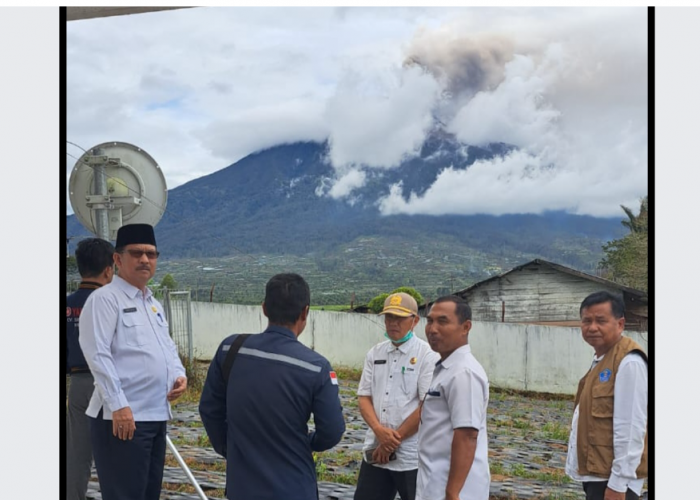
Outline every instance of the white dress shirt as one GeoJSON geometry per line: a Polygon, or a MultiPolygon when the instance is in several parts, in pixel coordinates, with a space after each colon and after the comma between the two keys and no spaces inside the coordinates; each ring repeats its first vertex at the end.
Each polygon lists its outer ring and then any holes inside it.
{"type": "MultiPolygon", "coordinates": [[[[414,336],[396,348],[389,339],[376,345],[367,353],[357,395],[372,397],[373,407],[377,418],[383,426],[396,429],[417,409],[429,386],[435,364],[439,359],[439,355],[431,349],[428,343],[414,336]]],[[[417,434],[404,439],[396,451],[396,459],[384,464],[372,464],[378,467],[398,471],[414,470],[418,467],[417,448],[417,434]]],[[[379,444],[372,430],[367,429],[363,450],[371,449],[379,444]]]]}
{"type": "MultiPolygon", "coordinates": [[[[645,478],[637,478],[636,470],[640,463],[643,452],[647,421],[648,381],[648,365],[638,353],[631,353],[626,355],[620,363],[615,379],[613,433],[614,457],[610,479],[593,476],[583,476],[578,473],[577,436],[579,413],[578,404],[574,411],[568,449],[565,471],[574,480],[583,482],[608,481],[608,488],[618,492],[624,492],[629,488],[640,496],[645,478]]],[[[591,369],[605,357],[595,357],[591,369]]]]}
{"type": "Polygon", "coordinates": [[[116,275],[112,282],[93,292],[86,302],[82,312],[79,343],[95,380],[95,389],[85,414],[95,418],[103,408],[103,419],[111,420],[113,411],[129,406],[135,421],[166,421],[172,417],[167,395],[172,389],[177,378],[185,375],[185,370],[179,358],[176,345],[170,337],[162,306],[152,295],[150,289],[146,288],[146,294],[116,275]]]}
{"type": "Polygon", "coordinates": [[[487,376],[483,368],[472,354],[469,344],[456,350],[436,366],[430,388],[423,404],[419,434],[419,463],[416,500],[444,500],[451,462],[451,453],[454,430],[460,428],[473,428],[478,430],[477,445],[473,463],[459,496],[460,500],[489,500],[490,474],[488,461],[487,410],[489,395],[489,385],[487,376]]]}

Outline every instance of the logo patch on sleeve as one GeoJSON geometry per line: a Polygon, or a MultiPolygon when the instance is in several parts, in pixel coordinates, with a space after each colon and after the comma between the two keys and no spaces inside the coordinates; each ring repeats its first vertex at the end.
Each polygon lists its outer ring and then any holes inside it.
{"type": "Polygon", "coordinates": [[[331,383],[334,385],[338,385],[337,375],[336,375],[335,371],[330,371],[330,375],[331,383]]]}

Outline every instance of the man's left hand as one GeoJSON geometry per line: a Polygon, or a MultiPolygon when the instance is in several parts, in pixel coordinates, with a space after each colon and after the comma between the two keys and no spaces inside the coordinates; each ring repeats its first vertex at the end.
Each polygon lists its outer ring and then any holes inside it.
{"type": "Polygon", "coordinates": [[[168,401],[173,401],[180,397],[183,394],[187,387],[187,378],[183,376],[177,378],[174,385],[172,390],[167,394],[168,401]]]}
{"type": "Polygon", "coordinates": [[[382,464],[387,464],[390,460],[390,455],[396,450],[392,451],[388,446],[381,445],[373,452],[373,459],[375,463],[382,464]]]}
{"type": "Polygon", "coordinates": [[[606,487],[604,498],[604,500],[625,500],[626,493],[624,492],[618,492],[609,488],[610,487],[606,487]]]}

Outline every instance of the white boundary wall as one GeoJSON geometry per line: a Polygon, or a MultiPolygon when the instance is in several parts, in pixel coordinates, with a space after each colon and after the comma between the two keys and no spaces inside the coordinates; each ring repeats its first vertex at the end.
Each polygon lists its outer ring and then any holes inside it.
{"type": "MultiPolygon", "coordinates": [[[[575,394],[578,382],[588,369],[592,360],[593,350],[582,338],[580,328],[556,327],[508,323],[474,322],[469,338],[473,353],[483,366],[492,386],[529,391],[569,394],[575,394]]],[[[361,368],[367,351],[375,344],[385,339],[382,318],[374,315],[311,310],[308,326],[298,339],[324,356],[334,365],[361,368]]],[[[260,333],[267,325],[267,318],[262,314],[262,307],[200,302],[192,302],[192,317],[195,357],[210,360],[223,338],[234,333],[260,333]]],[[[625,332],[629,337],[636,341],[647,351],[647,332],[625,332]]],[[[421,319],[414,333],[424,340],[425,318],[421,319]]]]}

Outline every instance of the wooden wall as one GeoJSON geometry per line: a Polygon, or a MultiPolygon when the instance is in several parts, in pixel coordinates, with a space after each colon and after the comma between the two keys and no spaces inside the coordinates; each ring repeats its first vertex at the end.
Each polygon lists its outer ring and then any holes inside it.
{"type": "Polygon", "coordinates": [[[589,294],[598,291],[605,290],[615,293],[620,293],[617,289],[599,284],[595,282],[559,271],[544,265],[533,264],[505,276],[479,286],[466,293],[465,297],[472,309],[473,320],[478,321],[544,323],[557,323],[578,321],[580,303],[589,294]]]}

